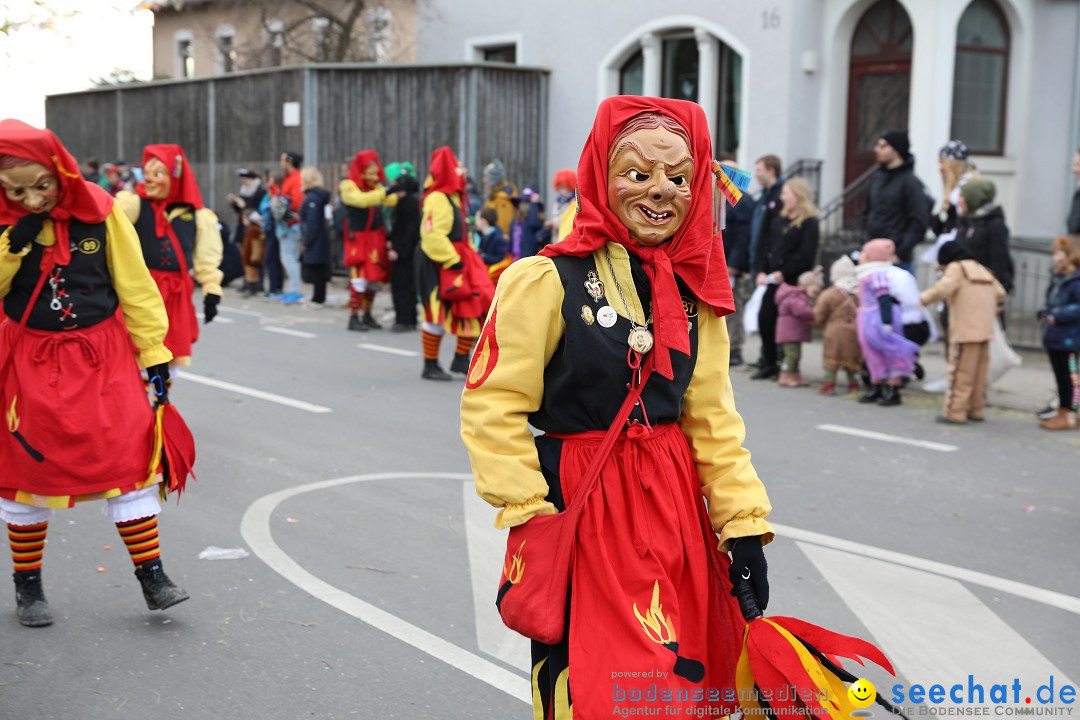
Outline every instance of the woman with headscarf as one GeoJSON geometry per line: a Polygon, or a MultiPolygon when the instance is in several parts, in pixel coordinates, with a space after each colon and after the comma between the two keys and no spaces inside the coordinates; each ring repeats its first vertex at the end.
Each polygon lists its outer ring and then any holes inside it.
{"type": "Polygon", "coordinates": [[[210,323],[218,312],[217,308],[222,296],[220,267],[223,251],[222,239],[216,215],[204,206],[193,170],[180,145],[158,144],[145,146],[143,154],[144,178],[134,193],[126,191],[117,195],[116,202],[134,225],[140,241],[145,262],[158,287],[168,313],[169,325],[165,343],[173,355],[172,365],[189,365],[193,345],[200,335],[192,297],[195,281],[201,285],[203,293],[204,322],[210,323]]]}
{"type": "Polygon", "coordinates": [[[164,609],[189,597],[164,574],[160,558],[157,524],[160,469],[152,462],[151,410],[137,370],[141,365],[159,389],[168,381],[171,353],[164,343],[168,322],[161,296],[143,260],[138,237],[123,211],[105,191],[80,177],[76,161],[53,134],[11,119],[0,122],[0,245],[0,290],[5,318],[0,326],[0,403],[7,420],[0,444],[0,517],[6,523],[14,562],[18,621],[27,626],[51,625],[52,614],[43,592],[41,573],[46,534],[53,510],[84,501],[105,499],[104,514],[115,523],[132,559],[149,609],[164,609]]]}
{"type": "Polygon", "coordinates": [[[566,629],[555,645],[533,641],[533,698],[536,717],[587,719],[612,716],[620,691],[637,698],[652,683],[659,697],[684,697],[684,702],[634,702],[634,709],[676,707],[686,714],[729,714],[735,704],[704,691],[732,687],[744,623],[730,592],[734,574],[749,577],[762,608],[769,598],[763,545],[772,540],[769,499],[743,446],[744,424],[735,409],[728,370],[729,344],[724,316],[734,309],[720,237],[712,232],[713,179],[708,123],[698,104],[676,100],[622,96],[602,101],[578,166],[579,211],[569,238],[511,266],[502,278],[470,369],[461,408],[462,436],[469,451],[478,494],[499,510],[495,526],[508,529],[564,511],[607,432],[619,432],[576,524],[566,629]],[[618,422],[631,392],[641,394],[625,425],[618,422]],[[631,670],[656,669],[653,678],[633,679],[631,670]],[[530,425],[544,432],[534,439],[530,425]]]}
{"type": "Polygon", "coordinates": [[[394,207],[398,199],[396,195],[388,194],[385,186],[386,178],[378,153],[373,150],[363,150],[356,153],[348,168],[348,176],[339,183],[339,196],[346,210],[346,224],[344,250],[344,263],[350,273],[350,309],[349,330],[362,331],[383,328],[372,316],[372,306],[380,285],[389,280],[391,265],[388,255],[387,237],[382,207],[394,207]]]}
{"type": "Polygon", "coordinates": [[[434,151],[429,164],[429,173],[422,198],[420,237],[421,253],[417,255],[417,285],[423,308],[422,338],[424,362],[423,379],[449,381],[453,377],[441,368],[438,361],[442,336],[446,333],[456,335],[457,343],[450,370],[464,375],[468,372],[469,355],[492,300],[493,288],[485,263],[469,242],[465,220],[469,205],[465,190],[465,170],[449,147],[443,146],[434,151]]]}

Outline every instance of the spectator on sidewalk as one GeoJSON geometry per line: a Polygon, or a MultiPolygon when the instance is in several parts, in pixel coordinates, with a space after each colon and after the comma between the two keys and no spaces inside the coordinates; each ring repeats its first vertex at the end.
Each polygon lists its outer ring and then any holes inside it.
{"type": "Polygon", "coordinates": [[[509,266],[513,259],[509,252],[509,243],[501,231],[497,223],[498,218],[495,210],[489,207],[485,207],[477,214],[475,222],[477,234],[479,235],[478,252],[486,265],[493,285],[497,285],[498,280],[504,270],[509,266]]]}
{"type": "Polygon", "coordinates": [[[277,234],[277,223],[272,211],[271,204],[272,199],[278,195],[281,176],[267,173],[267,193],[260,202],[259,213],[263,220],[263,225],[265,245],[265,254],[261,276],[266,276],[268,283],[268,289],[265,296],[269,299],[275,299],[280,297],[283,291],[283,269],[280,258],[280,246],[277,234]]]}
{"type": "Polygon", "coordinates": [[[261,272],[265,258],[265,235],[263,229],[263,219],[258,212],[253,211],[241,219],[245,229],[241,253],[245,276],[245,282],[241,291],[246,295],[250,296],[260,293],[262,289],[261,272]]]}
{"type": "Polygon", "coordinates": [[[761,351],[760,366],[751,379],[777,379],[780,374],[776,335],[778,312],[776,297],[778,288],[782,283],[797,284],[800,275],[814,267],[819,240],[818,210],[813,202],[813,192],[808,182],[802,178],[794,178],[784,183],[779,195],[781,208],[777,216],[770,218],[771,211],[767,210],[768,223],[757,248],[755,272],[757,285],[766,287],[759,315],[759,332],[761,339],[761,351]]]}
{"type": "MultiPolygon", "coordinates": [[[[727,205],[725,218],[726,222],[722,235],[729,279],[731,284],[735,309],[726,319],[730,342],[730,367],[737,367],[744,364],[742,350],[745,339],[744,320],[744,307],[753,293],[754,283],[751,274],[750,249],[751,231],[756,204],[750,193],[745,193],[736,206],[727,205]]],[[[719,161],[731,163],[734,159],[728,158],[719,161]]]]}
{"type": "Polygon", "coordinates": [[[984,178],[973,178],[962,187],[959,203],[962,215],[958,229],[957,240],[962,243],[974,259],[989,269],[1005,289],[1010,294],[1013,287],[1014,265],[1009,249],[1009,231],[1006,225],[1002,208],[995,202],[996,188],[991,180],[984,178]]]}
{"type": "Polygon", "coordinates": [[[547,242],[543,235],[545,220],[543,202],[539,194],[530,188],[525,188],[520,195],[513,198],[516,206],[515,216],[511,224],[510,234],[506,238],[510,246],[509,250],[513,260],[536,255],[547,242]]]}
{"type": "Polygon", "coordinates": [[[485,202],[483,206],[495,210],[498,219],[497,224],[505,238],[510,235],[510,226],[515,216],[515,206],[512,199],[517,193],[516,186],[507,180],[505,167],[500,159],[494,159],[483,169],[483,186],[485,202]]]}
{"type": "Polygon", "coordinates": [[[1058,389],[1058,406],[1056,414],[1041,421],[1039,426],[1049,430],[1075,429],[1078,425],[1077,413],[1080,408],[1080,370],[1077,365],[1080,352],[1080,236],[1058,237],[1053,246],[1054,273],[1047,295],[1046,305],[1039,315],[1044,325],[1043,343],[1048,353],[1058,389]]]}
{"type": "Polygon", "coordinates": [[[573,230],[573,219],[576,214],[576,195],[577,183],[576,170],[565,168],[556,172],[553,181],[553,186],[556,196],[552,214],[545,225],[549,235],[546,241],[549,244],[558,242],[565,238],[573,230]]]}
{"type": "MultiPolygon", "coordinates": [[[[770,154],[760,157],[755,164],[755,178],[762,188],[762,192],[755,205],[750,228],[750,269],[756,285],[760,285],[760,274],[756,271],[760,257],[765,252],[761,247],[769,241],[765,239],[773,223],[780,222],[779,215],[783,208],[779,199],[786,179],[781,177],[782,170],[781,161],[778,156],[770,154]]],[[[777,377],[777,353],[775,343],[775,288],[767,289],[759,311],[759,331],[762,341],[761,355],[754,365],[757,369],[753,379],[773,379],[777,377]]]]}
{"type": "Polygon", "coordinates": [[[1074,192],[1070,212],[1067,218],[1067,232],[1071,235],[1080,235],[1080,150],[1078,150],[1073,159],[1072,168],[1077,184],[1076,190],[1074,192]]]}
{"type": "Polygon", "coordinates": [[[322,173],[316,167],[305,167],[301,172],[301,185],[304,195],[300,210],[302,237],[300,248],[304,279],[314,286],[311,302],[322,307],[326,299],[326,286],[330,279],[330,258],[329,235],[327,227],[327,208],[330,198],[330,193],[324,186],[322,173]]]}
{"type": "Polygon", "coordinates": [[[965,424],[969,421],[982,422],[985,418],[987,374],[989,367],[989,341],[993,337],[995,317],[1006,296],[1005,289],[989,270],[973,258],[961,243],[948,243],[940,249],[938,266],[944,270],[944,274],[935,285],[921,294],[923,304],[946,301],[950,309],[950,340],[947,375],[949,382],[945,395],[943,413],[936,418],[938,422],[949,424],[965,424]]]}
{"type": "Polygon", "coordinates": [[[937,238],[935,245],[922,255],[922,260],[931,264],[937,264],[937,252],[942,244],[956,239],[956,231],[960,216],[959,212],[960,188],[969,180],[977,176],[977,171],[970,160],[968,147],[961,140],[951,140],[939,151],[939,168],[943,183],[944,192],[940,209],[930,218],[930,229],[937,238]]]}
{"type": "Polygon", "coordinates": [[[245,219],[249,218],[252,212],[258,212],[262,199],[267,194],[258,173],[246,168],[240,168],[237,172],[240,184],[238,193],[228,193],[227,201],[236,213],[237,217],[235,229],[232,235],[232,241],[237,244],[242,244],[245,231],[245,219]]]}
{"type": "Polygon", "coordinates": [[[287,277],[287,284],[281,299],[287,304],[302,301],[299,250],[302,229],[300,223],[299,211],[303,198],[299,167],[302,163],[302,155],[290,152],[283,152],[279,161],[283,174],[278,196],[272,204],[272,212],[277,223],[276,232],[280,254],[280,261],[287,277]]]}
{"type": "Polygon", "coordinates": [[[823,328],[824,341],[823,354],[824,381],[818,392],[823,395],[834,395],[839,369],[844,369],[848,377],[847,393],[859,392],[860,385],[857,379],[863,361],[856,328],[858,283],[855,266],[850,257],[843,255],[830,266],[830,287],[822,292],[814,307],[815,324],[823,328]]]}
{"type": "Polygon", "coordinates": [[[778,317],[776,335],[776,341],[783,349],[783,357],[780,369],[779,385],[783,387],[802,387],[807,385],[800,371],[800,364],[802,353],[802,344],[812,339],[812,328],[815,318],[813,302],[821,291],[824,283],[821,268],[801,273],[795,286],[787,283],[782,284],[777,292],[778,317]]]}
{"type": "Polygon", "coordinates": [[[914,173],[915,158],[910,152],[907,130],[892,130],[881,136],[874,148],[878,169],[870,181],[864,213],[865,236],[867,240],[886,238],[895,242],[897,264],[914,275],[912,258],[915,247],[924,241],[932,205],[924,187],[914,173]]]}
{"type": "Polygon", "coordinates": [[[388,189],[388,193],[396,195],[398,200],[393,209],[392,221],[388,234],[389,251],[388,256],[391,263],[390,279],[392,299],[395,312],[395,322],[390,331],[396,333],[415,331],[418,325],[415,256],[416,248],[420,241],[420,213],[419,184],[412,172],[412,164],[402,163],[403,171],[388,189]]]}

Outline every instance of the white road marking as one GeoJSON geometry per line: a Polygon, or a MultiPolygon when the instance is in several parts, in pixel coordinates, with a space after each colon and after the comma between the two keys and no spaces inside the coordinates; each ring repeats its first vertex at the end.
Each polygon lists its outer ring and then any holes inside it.
{"type": "Polygon", "coordinates": [[[404,350],[396,348],[367,343],[358,343],[359,348],[380,352],[408,357],[418,357],[420,353],[415,351],[404,350]]]}
{"type": "MultiPolygon", "coordinates": [[[[963,684],[962,698],[966,700],[967,676],[971,674],[987,693],[1006,667],[1009,677],[1021,680],[1021,704],[1025,695],[1034,697],[1036,688],[1053,676],[1056,688],[1071,683],[1061,671],[957,580],[807,543],[797,542],[798,546],[877,640],[910,685],[939,683],[948,688],[957,683],[963,684]]],[[[886,698],[892,693],[880,688],[886,698]]]]}
{"type": "Polygon", "coordinates": [[[288,328],[264,325],[262,329],[266,331],[296,337],[308,339],[317,338],[316,334],[304,331],[293,330],[288,328]]]}
{"type": "Polygon", "coordinates": [[[241,394],[316,414],[333,412],[331,408],[288,397],[208,377],[193,374],[183,370],[177,376],[197,383],[241,394]]]}
{"type": "Polygon", "coordinates": [[[918,570],[989,588],[1071,612],[1080,615],[1080,598],[1004,578],[851,541],[775,523],[771,523],[780,537],[844,551],[918,570]]]}
{"type": "Polygon", "coordinates": [[[960,450],[958,446],[896,436],[889,434],[831,424],[823,424],[816,427],[820,430],[887,442],[911,446],[941,452],[953,452],[960,450]]]}
{"type": "Polygon", "coordinates": [[[493,522],[495,509],[477,495],[474,482],[471,477],[463,483],[466,535],[472,584],[478,646],[482,651],[499,659],[513,667],[527,668],[531,665],[530,645],[528,639],[507,628],[502,622],[494,601],[501,578],[502,568],[506,547],[507,532],[495,529],[493,522]]]}
{"type": "Polygon", "coordinates": [[[531,703],[530,681],[479,656],[450,643],[429,632],[320,580],[291,559],[273,540],[270,525],[271,516],[281,503],[298,495],[360,482],[383,480],[448,479],[461,482],[472,477],[461,473],[383,473],[347,477],[317,482],[285,489],[262,497],[249,506],[242,519],[241,530],[243,538],[254,554],[281,576],[314,597],[451,666],[525,703],[531,703]]]}
{"type": "Polygon", "coordinates": [[[226,305],[222,305],[217,309],[221,312],[260,318],[264,317],[263,313],[233,307],[226,305]]]}
{"type": "MultiPolygon", "coordinates": [[[[226,324],[231,324],[235,322],[232,318],[222,317],[219,313],[211,322],[215,323],[226,324]]],[[[204,320],[205,318],[204,314],[198,311],[196,314],[199,320],[204,320]]]]}

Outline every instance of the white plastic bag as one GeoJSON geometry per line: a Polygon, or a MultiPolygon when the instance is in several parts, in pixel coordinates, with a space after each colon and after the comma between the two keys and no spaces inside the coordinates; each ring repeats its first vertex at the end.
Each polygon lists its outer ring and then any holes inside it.
{"type": "Polygon", "coordinates": [[[247,558],[250,554],[242,548],[224,548],[213,546],[209,546],[199,553],[198,560],[232,560],[247,558]]]}
{"type": "Polygon", "coordinates": [[[1022,363],[1022,359],[1011,347],[999,324],[995,319],[994,326],[994,335],[989,344],[989,367],[987,377],[987,384],[992,385],[1002,378],[1010,368],[1019,367],[1022,363]]]}
{"type": "Polygon", "coordinates": [[[758,317],[761,307],[762,302],[767,286],[763,285],[756,287],[750,298],[743,309],[743,324],[746,335],[752,335],[758,333],[759,329],[758,317]]]}

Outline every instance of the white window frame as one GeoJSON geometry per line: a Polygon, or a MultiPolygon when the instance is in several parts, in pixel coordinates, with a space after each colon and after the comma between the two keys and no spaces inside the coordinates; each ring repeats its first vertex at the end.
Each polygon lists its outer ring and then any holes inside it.
{"type": "Polygon", "coordinates": [[[188,29],[182,29],[176,31],[173,36],[173,61],[175,72],[175,77],[179,79],[187,79],[184,63],[180,58],[179,47],[181,42],[187,42],[191,48],[192,68],[193,68],[192,77],[194,77],[194,59],[195,49],[193,32],[188,29]]]}
{"type": "MultiPolygon", "coordinates": [[[[225,54],[222,50],[221,45],[221,40],[229,37],[232,41],[232,52],[236,53],[235,41],[236,39],[236,31],[234,26],[230,24],[225,24],[218,27],[215,32],[215,53],[217,74],[223,74],[226,72],[225,67],[225,54]]],[[[236,70],[234,57],[234,64],[233,71],[236,70]]]]}
{"type": "Polygon", "coordinates": [[[282,43],[278,50],[282,53],[281,64],[284,64],[284,58],[283,54],[284,46],[284,22],[279,19],[272,19],[267,21],[263,29],[264,35],[264,50],[272,46],[276,34],[282,36],[282,43]]]}
{"type": "Polygon", "coordinates": [[[515,64],[522,65],[523,53],[523,33],[508,33],[504,34],[472,37],[465,40],[465,59],[469,61],[480,62],[484,61],[484,50],[494,47],[513,45],[515,49],[515,64]]]}

